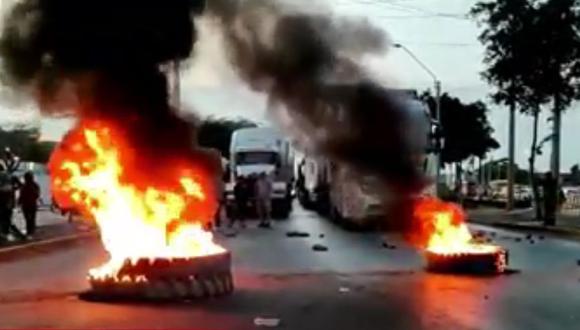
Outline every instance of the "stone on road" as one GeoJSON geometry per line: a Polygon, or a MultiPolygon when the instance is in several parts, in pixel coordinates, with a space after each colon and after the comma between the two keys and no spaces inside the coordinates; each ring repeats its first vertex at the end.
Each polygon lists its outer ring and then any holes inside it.
{"type": "MultiPolygon", "coordinates": [[[[497,229],[496,242],[510,250],[510,267],[522,271],[512,276],[489,277],[485,278],[431,274],[423,271],[424,261],[421,254],[408,246],[396,235],[387,235],[387,242],[399,248],[386,253],[381,246],[383,240],[379,234],[347,232],[313,213],[296,209],[291,219],[274,223],[273,230],[261,230],[252,225],[232,239],[216,233],[219,242],[232,251],[236,290],[232,296],[204,301],[180,304],[115,303],[93,303],[80,300],[77,295],[88,288],[86,273],[88,269],[105,261],[107,256],[97,239],[80,241],[71,246],[42,253],[38,251],[0,265],[0,328],[81,328],[104,329],[176,328],[217,329],[256,329],[255,318],[281,320],[278,328],[306,330],[313,329],[503,329],[507,330],[578,329],[580,298],[580,268],[575,265],[580,255],[579,243],[550,238],[530,244],[518,244],[511,238],[520,234],[497,229]],[[291,231],[326,234],[325,244],[333,248],[325,253],[312,253],[312,246],[319,243],[319,238],[285,239],[284,234],[291,231]]],[[[474,230],[494,231],[488,227],[474,226],[474,230]]]]}

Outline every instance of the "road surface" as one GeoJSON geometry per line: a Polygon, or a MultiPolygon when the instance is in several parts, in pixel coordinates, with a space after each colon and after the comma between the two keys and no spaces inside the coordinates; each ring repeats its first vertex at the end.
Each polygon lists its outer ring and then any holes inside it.
{"type": "Polygon", "coordinates": [[[387,236],[389,243],[397,245],[396,251],[382,248],[380,235],[346,232],[312,213],[297,208],[290,220],[277,223],[272,230],[250,228],[234,238],[219,237],[219,241],[234,252],[236,291],[234,296],[189,304],[112,304],[84,302],[76,296],[86,288],[85,271],[107,259],[98,241],[86,241],[65,248],[22,256],[19,260],[0,262],[0,328],[89,328],[93,329],[124,328],[255,329],[255,317],[279,318],[281,329],[492,329],[578,329],[580,321],[580,244],[555,238],[537,239],[534,244],[513,239],[525,235],[497,230],[498,242],[509,248],[511,253],[511,267],[521,270],[520,274],[491,278],[483,278],[427,274],[422,270],[423,264],[420,254],[405,245],[395,236],[387,236]],[[288,230],[299,230],[312,234],[307,238],[286,238],[288,230]],[[311,248],[316,242],[328,246],[329,252],[314,252],[311,248]]]}

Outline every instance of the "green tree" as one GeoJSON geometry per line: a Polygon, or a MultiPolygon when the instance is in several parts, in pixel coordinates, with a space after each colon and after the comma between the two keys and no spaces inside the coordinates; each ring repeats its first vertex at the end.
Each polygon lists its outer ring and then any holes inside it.
{"type": "Polygon", "coordinates": [[[552,171],[555,178],[559,181],[560,173],[561,123],[562,114],[571,104],[573,100],[579,98],[580,82],[580,0],[550,0],[539,3],[538,11],[538,33],[535,37],[543,43],[536,56],[541,62],[543,70],[542,79],[544,84],[544,88],[551,97],[553,104],[553,124],[552,153],[552,171]]]}
{"type": "Polygon", "coordinates": [[[39,139],[40,135],[39,129],[34,127],[21,126],[17,126],[10,129],[0,128],[0,146],[2,149],[9,148],[17,155],[24,157],[28,152],[28,148],[33,144],[37,143],[39,139]]]}
{"type": "Polygon", "coordinates": [[[213,148],[219,150],[222,156],[229,159],[230,151],[230,145],[232,133],[236,130],[242,128],[256,127],[255,123],[251,121],[243,119],[230,119],[209,117],[201,122],[198,128],[198,144],[203,147],[213,148]]]}
{"type": "MultiPolygon", "coordinates": [[[[490,151],[499,148],[499,144],[492,136],[494,131],[489,122],[487,116],[488,109],[484,103],[480,102],[465,104],[458,99],[447,94],[443,94],[440,100],[442,135],[444,142],[443,148],[441,152],[441,161],[445,164],[454,164],[456,168],[456,182],[459,183],[463,171],[462,162],[472,157],[483,158],[490,151]]],[[[425,92],[422,96],[429,106],[432,116],[436,110],[436,100],[429,92],[425,92]]]]}
{"type": "Polygon", "coordinates": [[[26,152],[23,157],[23,160],[38,163],[44,163],[42,164],[48,163],[50,156],[57,145],[57,142],[49,141],[38,141],[38,142],[31,144],[28,148],[26,152]]]}
{"type": "Polygon", "coordinates": [[[26,126],[17,126],[10,129],[0,128],[0,148],[4,149],[9,148],[13,154],[19,157],[21,161],[44,163],[48,162],[51,153],[56,145],[56,142],[44,141],[40,141],[40,132],[38,128],[26,126]]]}
{"type": "Polygon", "coordinates": [[[576,185],[580,184],[580,165],[578,164],[576,164],[572,166],[570,170],[570,180],[572,184],[576,185]]]}
{"type": "MultiPolygon", "coordinates": [[[[441,113],[442,135],[444,139],[444,146],[441,154],[442,162],[446,164],[453,164],[462,162],[471,157],[483,158],[490,151],[499,148],[499,144],[492,136],[494,131],[489,122],[487,117],[488,109],[484,103],[478,102],[466,104],[462,103],[460,99],[453,97],[448,94],[441,95],[441,113]]],[[[432,115],[435,111],[436,105],[435,99],[428,91],[421,96],[429,105],[432,115]]]]}
{"type": "Polygon", "coordinates": [[[492,93],[492,97],[495,103],[507,106],[509,110],[508,177],[508,197],[507,208],[512,209],[514,205],[514,191],[513,186],[515,174],[515,115],[518,104],[523,100],[526,90],[524,79],[529,73],[530,61],[533,56],[525,50],[530,50],[528,43],[532,42],[529,28],[534,17],[534,11],[533,0],[497,0],[493,1],[480,1],[472,8],[471,13],[484,28],[479,38],[486,48],[484,62],[487,67],[482,76],[496,89],[492,93]]]}
{"type": "MultiPolygon", "coordinates": [[[[535,161],[545,140],[538,145],[538,123],[542,105],[550,101],[554,104],[553,111],[554,132],[550,137],[552,144],[552,170],[555,177],[559,178],[560,158],[560,140],[561,114],[578,95],[580,71],[580,0],[498,0],[494,1],[480,1],[471,11],[485,27],[480,39],[486,46],[486,56],[485,61],[488,67],[483,76],[498,90],[493,96],[496,102],[510,105],[510,122],[518,105],[521,111],[533,117],[532,143],[529,161],[531,182],[534,189],[534,198],[538,201],[538,186],[535,173],[535,161]]],[[[514,124],[510,123],[510,147],[514,136],[514,124]]],[[[536,215],[541,218],[541,211],[537,206],[536,215]]],[[[513,154],[513,148],[510,148],[510,159],[513,154]]]]}

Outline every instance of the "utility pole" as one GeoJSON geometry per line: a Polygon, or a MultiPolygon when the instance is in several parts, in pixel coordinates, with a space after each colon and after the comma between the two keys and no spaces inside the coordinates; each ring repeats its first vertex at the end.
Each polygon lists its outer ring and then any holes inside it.
{"type": "MultiPolygon", "coordinates": [[[[441,82],[434,73],[428,66],[424,63],[412,52],[408,48],[403,45],[399,43],[396,43],[392,46],[403,50],[417,63],[430,75],[434,82],[436,105],[435,114],[435,118],[437,130],[437,135],[442,131],[441,116],[441,95],[442,91],[441,82]]],[[[439,187],[441,179],[441,166],[442,168],[441,159],[441,150],[436,150],[436,164],[435,195],[440,197],[440,191],[439,187]]]]}
{"type": "Polygon", "coordinates": [[[170,84],[171,94],[170,98],[172,106],[176,108],[180,108],[181,104],[180,81],[180,64],[178,60],[174,60],[170,65],[170,84]]]}
{"type": "MultiPolygon", "coordinates": [[[[438,137],[442,131],[441,118],[441,82],[435,78],[436,107],[437,135],[438,133],[438,137]]],[[[442,164],[441,163],[441,154],[442,150],[436,150],[436,178],[435,195],[440,198],[440,190],[441,168],[442,164]]]]}
{"type": "MultiPolygon", "coordinates": [[[[561,146],[560,144],[561,140],[561,127],[562,115],[560,107],[560,100],[558,96],[556,96],[554,101],[555,105],[554,117],[552,145],[552,150],[551,169],[552,175],[556,183],[556,187],[557,191],[554,192],[556,197],[557,203],[559,203],[560,175],[561,154],[560,156],[561,146]]],[[[554,217],[557,222],[557,211],[554,217]]]]}
{"type": "Polygon", "coordinates": [[[508,185],[507,188],[507,200],[506,209],[509,211],[513,210],[514,206],[514,192],[515,170],[515,132],[516,128],[515,123],[515,104],[510,105],[509,116],[509,138],[508,153],[507,176],[508,185]]]}

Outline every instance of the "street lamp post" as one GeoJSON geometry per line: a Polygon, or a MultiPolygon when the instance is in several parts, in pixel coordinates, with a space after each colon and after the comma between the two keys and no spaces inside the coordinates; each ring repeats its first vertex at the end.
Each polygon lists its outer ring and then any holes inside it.
{"type": "MultiPolygon", "coordinates": [[[[435,115],[435,119],[437,123],[438,132],[440,132],[442,127],[441,122],[441,90],[442,92],[441,82],[431,69],[425,64],[412,52],[408,48],[403,45],[399,43],[396,43],[392,46],[403,50],[417,63],[430,75],[434,82],[435,96],[436,104],[435,115]]],[[[441,173],[441,150],[439,149],[436,154],[436,183],[435,188],[436,196],[440,196],[439,190],[439,186],[441,173]]]]}

